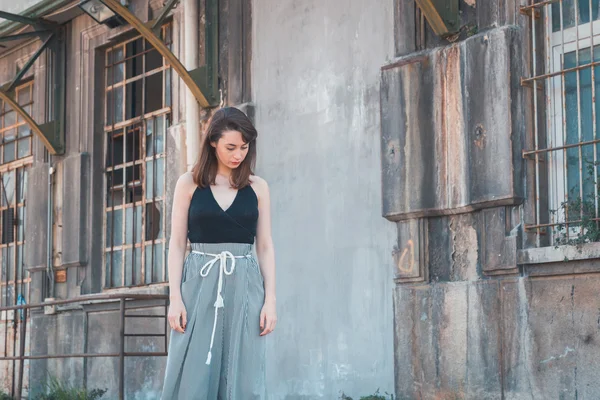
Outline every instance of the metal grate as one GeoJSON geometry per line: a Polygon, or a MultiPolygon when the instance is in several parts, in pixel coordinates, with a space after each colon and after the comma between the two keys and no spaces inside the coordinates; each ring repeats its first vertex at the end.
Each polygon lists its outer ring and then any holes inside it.
{"type": "Polygon", "coordinates": [[[527,231],[536,233],[536,244],[568,244],[600,240],[599,229],[598,184],[600,138],[597,128],[600,122],[600,105],[596,101],[596,91],[600,89],[600,0],[551,0],[534,2],[520,9],[529,18],[531,38],[530,76],[522,78],[522,84],[532,88],[533,112],[533,148],[523,152],[523,156],[533,164],[535,180],[535,221],[530,221],[524,226],[527,231]]]}

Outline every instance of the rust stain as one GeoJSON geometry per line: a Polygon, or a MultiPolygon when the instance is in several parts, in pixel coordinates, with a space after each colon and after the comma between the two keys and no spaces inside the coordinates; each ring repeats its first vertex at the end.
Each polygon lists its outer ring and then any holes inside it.
{"type": "Polygon", "coordinates": [[[466,196],[465,192],[464,175],[467,151],[465,149],[466,145],[464,123],[464,117],[462,91],[461,64],[461,53],[460,46],[454,45],[446,49],[447,64],[445,70],[444,82],[445,98],[442,107],[445,111],[444,121],[445,125],[443,141],[444,145],[443,162],[445,164],[447,185],[445,189],[445,203],[451,208],[463,203],[466,196]]]}
{"type": "MultiPolygon", "coordinates": [[[[413,272],[414,268],[415,261],[414,256],[414,243],[410,238],[404,248],[399,258],[398,256],[397,267],[401,274],[409,274],[413,272]]],[[[394,256],[397,257],[397,252],[395,252],[394,256]]]]}
{"type": "Polygon", "coordinates": [[[67,273],[66,269],[63,269],[59,270],[55,270],[55,282],[58,283],[65,283],[67,280],[67,273]]]}
{"type": "Polygon", "coordinates": [[[387,70],[396,68],[401,67],[406,65],[415,64],[421,63],[426,65],[428,60],[427,56],[419,55],[421,56],[417,56],[404,58],[393,63],[381,67],[381,71],[385,71],[387,70]]]}

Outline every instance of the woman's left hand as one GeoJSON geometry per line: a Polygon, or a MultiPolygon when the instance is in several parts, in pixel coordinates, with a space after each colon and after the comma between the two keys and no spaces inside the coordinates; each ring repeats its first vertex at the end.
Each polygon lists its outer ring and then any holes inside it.
{"type": "Polygon", "coordinates": [[[265,301],[262,309],[260,315],[260,328],[262,331],[259,336],[264,336],[274,331],[277,320],[275,301],[265,301]]]}

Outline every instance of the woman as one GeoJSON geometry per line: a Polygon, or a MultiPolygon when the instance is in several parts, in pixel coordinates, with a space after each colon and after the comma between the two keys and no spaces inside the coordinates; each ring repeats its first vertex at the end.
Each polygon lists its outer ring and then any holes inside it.
{"type": "Polygon", "coordinates": [[[199,159],[192,171],[182,175],[177,182],[173,200],[171,233],[168,260],[170,299],[168,322],[172,327],[162,400],[245,400],[265,398],[265,336],[272,332],[276,323],[275,296],[275,265],[270,223],[270,202],[267,182],[251,173],[256,157],[256,130],[246,115],[236,108],[222,108],[214,114],[207,130],[199,159]],[[188,238],[191,243],[191,253],[184,259],[188,238]],[[251,253],[255,238],[258,263],[251,253]]]}

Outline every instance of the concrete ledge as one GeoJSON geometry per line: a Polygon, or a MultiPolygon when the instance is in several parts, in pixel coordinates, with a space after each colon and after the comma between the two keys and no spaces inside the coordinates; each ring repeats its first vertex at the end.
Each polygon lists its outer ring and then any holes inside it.
{"type": "Polygon", "coordinates": [[[519,250],[517,254],[517,264],[524,265],[554,263],[569,261],[600,259],[600,243],[588,243],[580,246],[559,246],[525,249],[519,250]]]}

